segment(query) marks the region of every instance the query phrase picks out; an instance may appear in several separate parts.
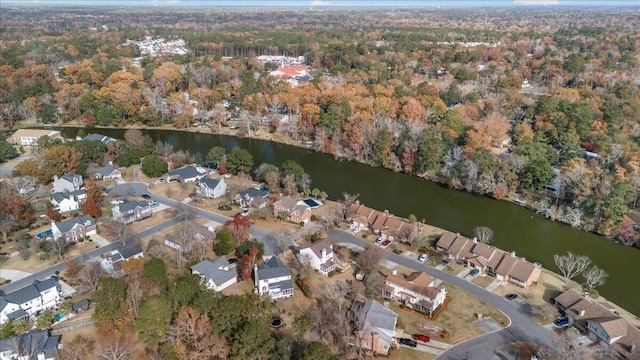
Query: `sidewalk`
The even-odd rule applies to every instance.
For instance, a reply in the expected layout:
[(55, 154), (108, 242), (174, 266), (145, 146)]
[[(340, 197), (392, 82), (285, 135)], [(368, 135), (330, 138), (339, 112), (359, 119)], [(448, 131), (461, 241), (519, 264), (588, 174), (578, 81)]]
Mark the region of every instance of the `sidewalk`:
[[(429, 342), (425, 343), (421, 341), (418, 341), (418, 345), (414, 350), (426, 353), (430, 353), (435, 355), (439, 355), (443, 352), (451, 347), (452, 345), (442, 342), (434, 340), (430, 340)], [(402, 330), (397, 330), (394, 337), (399, 338), (411, 338), (411, 334), (407, 334)]]
[(485, 288), (486, 291), (492, 292), (498, 287), (504, 284), (504, 282), (500, 280), (496, 279), (486, 287)]
[(24, 278), (32, 274), (33, 273), (30, 273), (18, 270), (9, 269), (3, 268), (4, 269), (0, 269), (0, 277), (7, 280), (16, 281)]

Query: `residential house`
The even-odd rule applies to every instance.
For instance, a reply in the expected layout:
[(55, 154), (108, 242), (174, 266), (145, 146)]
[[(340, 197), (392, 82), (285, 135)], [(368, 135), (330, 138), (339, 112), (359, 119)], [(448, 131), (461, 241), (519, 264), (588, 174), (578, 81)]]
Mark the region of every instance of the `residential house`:
[(87, 238), (91, 235), (97, 234), (97, 224), (95, 219), (87, 215), (73, 218), (57, 223), (52, 221), (52, 228), (51, 226), (52, 234), (54, 239), (64, 238), (69, 242), (74, 241), (72, 242), (78, 241), (79, 238)]
[(117, 140), (108, 136), (103, 135), (99, 134), (88, 134), (84, 139), (84, 140), (89, 141), (99, 141), (105, 145), (108, 145), (112, 143), (116, 143), (118, 141)]
[(96, 169), (96, 173), (95, 178), (98, 179), (102, 179), (104, 180), (109, 179), (113, 179), (115, 180), (121, 178), (122, 174), (120, 170), (113, 165), (111, 161), (108, 164), (103, 167)]
[(66, 173), (60, 177), (54, 174), (53, 187), (54, 192), (71, 192), (75, 191), (80, 190), (83, 184), (83, 180), (82, 176), (71, 172), (70, 173)]
[(83, 312), (88, 310), (90, 304), (90, 300), (88, 299), (85, 299), (72, 303), (72, 309), (73, 313), (78, 313)]
[(218, 198), (225, 195), (227, 190), (227, 185), (224, 180), (224, 178), (220, 178), (219, 180), (216, 180), (208, 178), (202, 178), (197, 182), (196, 187), (196, 193), (204, 197), (213, 198)]
[(308, 262), (311, 267), (319, 271), (322, 275), (326, 276), (337, 267), (334, 261), (334, 254), (332, 242), (329, 239), (325, 238), (312, 243), (311, 243), (301, 247), (299, 251), (299, 255), (302, 261)]
[(30, 285), (7, 294), (0, 290), (0, 325), (5, 323), (5, 322), (27, 317), (43, 310), (55, 308), (61, 300), (61, 288), (58, 283), (58, 279), (53, 276), (43, 281), (36, 280)]
[(442, 305), (446, 298), (446, 290), (444, 286), (434, 287), (434, 279), (424, 272), (414, 272), (406, 276), (398, 275), (395, 269), (385, 279), (385, 285), (382, 290), (382, 296), (391, 299), (396, 300), (412, 308), (427, 314), (432, 315), (438, 307)]
[(197, 167), (193, 166), (187, 166), (182, 168), (169, 171), (167, 174), (167, 181), (177, 180), (184, 182), (195, 182), (201, 179), (206, 175), (206, 171), (202, 168)]
[(276, 299), (292, 297), (294, 294), (293, 284), (291, 280), (291, 270), (281, 260), (274, 256), (260, 265), (255, 265), (254, 269), (255, 287), (257, 288), (258, 294), (262, 297), (269, 297), (274, 300)]
[(265, 187), (257, 188), (259, 187), (251, 187), (239, 193), (234, 197), (234, 201), (239, 204), (243, 208), (262, 208), (266, 206), (269, 202), (268, 195), (268, 189)]
[(84, 190), (79, 190), (70, 192), (55, 193), (51, 194), (50, 199), (51, 203), (53, 204), (55, 209), (62, 213), (80, 209), (82, 201), (86, 199), (86, 194)]
[(201, 225), (189, 220), (187, 224), (190, 233), (190, 243), (181, 246), (182, 241), (178, 241), (178, 234), (167, 234), (164, 239), (164, 244), (176, 250), (188, 252), (192, 250), (193, 246), (197, 243), (206, 244), (210, 244), (214, 242), (215, 238), (214, 228)]
[(368, 300), (363, 306), (361, 312), (364, 316), (361, 329), (356, 332), (357, 344), (362, 348), (381, 354), (388, 354), (389, 349), (395, 344), (395, 329), (397, 324), (398, 316), (396, 313), (374, 300)]
[(273, 205), (274, 209), (274, 215), (279, 216), (284, 212), (288, 213), (287, 219), (296, 223), (302, 223), (306, 224), (311, 218), (312, 212), (310, 207), (303, 201), (298, 201), (289, 196), (275, 202)]
[(58, 360), (58, 350), (61, 346), (60, 341), (60, 335), (54, 336), (50, 336), (48, 330), (40, 330), (42, 331), (29, 332), (12, 337), (0, 340), (0, 360)]
[(574, 326), (587, 335), (592, 341), (602, 341), (609, 345), (613, 346), (614, 350), (624, 359), (640, 359), (640, 330), (619, 316), (613, 306), (605, 302), (597, 302), (590, 298), (584, 296), (574, 289), (569, 289), (555, 298), (554, 302), (562, 314), (569, 319), (569, 324)]
[(436, 244), (436, 249), (442, 253), (447, 259), (464, 261), (467, 265), (477, 269), (483, 272), (490, 272), (495, 273), (497, 279), (504, 281), (513, 283), (526, 289), (537, 282), (542, 272), (541, 265), (537, 263), (532, 264), (524, 259), (516, 257), (514, 252), (510, 253), (506, 253), (486, 244), (480, 243), (475, 238), (472, 240), (463, 236), (449, 232), (445, 232), (441, 237)]
[(7, 142), (17, 145), (27, 146), (36, 145), (39, 139), (44, 136), (48, 136), (51, 140), (58, 139), (63, 140), (62, 136), (60, 131), (33, 129), (18, 129), (14, 134), (7, 138)]
[(276, 70), (270, 72), (271, 76), (279, 78), (290, 78), (298, 76), (303, 76), (309, 73), (309, 67), (302, 65), (297, 65), (299, 66), (281, 67)]
[(142, 220), (149, 217), (153, 215), (151, 208), (150, 203), (146, 201), (128, 201), (121, 204), (115, 205), (112, 210), (112, 216), (113, 220), (127, 224)]
[(237, 272), (234, 265), (232, 267), (226, 258), (221, 257), (213, 261), (207, 259), (191, 267), (192, 274), (200, 275), (203, 279), (205, 286), (210, 289), (218, 292), (223, 290), (232, 285), (237, 283)]
[(102, 259), (100, 260), (100, 264), (103, 270), (112, 276), (122, 276), (123, 274), (122, 265), (124, 261), (128, 261), (130, 259), (135, 259), (144, 257), (143, 249), (136, 243), (132, 243), (113, 250), (107, 253), (102, 255)]
[(386, 211), (380, 211), (372, 209), (356, 201), (349, 208), (347, 212), (347, 220), (352, 222), (355, 226), (356, 230), (362, 230), (368, 228), (377, 234), (384, 240), (394, 240), (405, 239), (411, 237), (419, 237), (424, 230), (420, 223), (412, 224), (404, 219), (395, 216)]

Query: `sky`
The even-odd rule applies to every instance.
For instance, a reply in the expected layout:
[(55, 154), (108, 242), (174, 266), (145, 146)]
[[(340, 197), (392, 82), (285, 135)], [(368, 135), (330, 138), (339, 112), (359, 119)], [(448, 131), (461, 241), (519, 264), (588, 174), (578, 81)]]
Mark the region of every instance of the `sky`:
[(557, 5), (572, 6), (631, 6), (640, 7), (640, 0), (394, 0), (255, 0), (1, 0), (4, 5), (12, 4), (40, 6), (44, 5), (51, 6), (79, 5), (92, 6), (147, 6), (151, 7), (162, 6), (174, 6), (187, 7), (191, 6), (206, 7), (309, 7), (327, 8), (350, 7), (426, 7), (430, 8), (437, 7), (504, 7), (538, 5), (551, 6)]

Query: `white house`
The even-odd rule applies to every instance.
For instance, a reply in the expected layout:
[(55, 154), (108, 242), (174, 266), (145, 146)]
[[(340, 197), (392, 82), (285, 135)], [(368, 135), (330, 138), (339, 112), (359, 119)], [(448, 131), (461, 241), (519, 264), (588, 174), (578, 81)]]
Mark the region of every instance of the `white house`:
[(103, 254), (103, 258), (101, 259), (100, 264), (103, 270), (112, 276), (120, 276), (123, 274), (122, 267), (122, 263), (130, 259), (142, 258), (144, 255), (143, 251), (137, 243), (133, 243), (114, 250), (106, 254)]
[(86, 238), (97, 233), (97, 224), (95, 219), (87, 215), (82, 216), (70, 219), (57, 223), (52, 221), (52, 234), (54, 239), (64, 238), (68, 241), (77, 241), (81, 237)]
[(27, 317), (34, 314), (39, 311), (55, 308), (61, 300), (61, 290), (56, 277), (51, 277), (43, 281), (36, 280), (30, 285), (26, 287), (7, 294), (0, 290), (0, 324), (4, 324), (5, 322)]
[(112, 216), (113, 220), (127, 224), (142, 220), (149, 217), (153, 215), (151, 208), (150, 203), (146, 201), (128, 201), (121, 204), (116, 205), (112, 210)]
[(407, 306), (427, 314), (432, 315), (435, 310), (443, 304), (446, 298), (446, 290), (444, 286), (438, 287), (433, 287), (434, 279), (424, 272), (414, 272), (406, 276), (398, 275), (395, 269), (385, 278), (385, 285), (382, 290), (382, 296), (386, 298), (393, 299), (405, 304)]
[(80, 190), (83, 184), (83, 180), (82, 176), (71, 172), (70, 173), (66, 173), (60, 177), (54, 174), (53, 188), (54, 192), (71, 192), (75, 191)]
[(7, 142), (18, 145), (28, 146), (35, 145), (40, 138), (44, 136), (48, 136), (51, 140), (58, 139), (63, 140), (62, 136), (60, 131), (51, 130), (27, 129), (18, 129), (12, 136), (7, 139)]
[(269, 202), (268, 195), (268, 191), (265, 187), (259, 188), (255, 187), (251, 187), (239, 193), (234, 197), (234, 201), (244, 208), (250, 208), (248, 207), (258, 208), (262, 208), (266, 206)]
[(223, 290), (232, 285), (237, 283), (237, 273), (235, 267), (230, 265), (226, 258), (221, 257), (213, 261), (207, 259), (191, 267), (192, 274), (200, 275), (203, 279), (205, 286), (208, 288), (218, 292)]
[(60, 346), (60, 335), (54, 336), (50, 336), (48, 330), (40, 330), (42, 331), (30, 332), (0, 340), (0, 360), (58, 360), (58, 350)]
[(311, 267), (319, 271), (322, 275), (326, 276), (335, 269), (336, 265), (334, 259), (333, 245), (329, 239), (325, 238), (315, 242), (301, 247), (299, 252), (301, 260), (308, 262)]
[(288, 298), (294, 295), (293, 285), (291, 279), (291, 272), (288, 266), (287, 266), (280, 260), (277, 257), (273, 256), (263, 264), (255, 266), (254, 271), (255, 283), (258, 293), (261, 297), (269, 297), (272, 299)]
[(55, 209), (62, 213), (80, 209), (82, 201), (86, 199), (86, 194), (84, 190), (77, 190), (77, 191), (57, 193), (51, 194), (50, 199), (51, 203), (53, 204)]
[(210, 198), (218, 198), (225, 195), (227, 190), (227, 185), (224, 180), (224, 178), (221, 178), (218, 180), (207, 178), (202, 178), (197, 182), (196, 187), (196, 193), (202, 196)]

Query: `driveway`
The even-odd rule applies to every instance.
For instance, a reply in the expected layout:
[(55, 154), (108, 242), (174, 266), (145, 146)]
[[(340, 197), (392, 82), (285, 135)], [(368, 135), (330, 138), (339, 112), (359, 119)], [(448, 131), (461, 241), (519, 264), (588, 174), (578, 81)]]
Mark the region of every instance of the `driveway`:
[[(530, 342), (550, 347), (554, 346), (555, 338), (549, 331), (520, 311), (519, 306), (487, 291), (471, 282), (456, 276), (425, 265), (411, 259), (388, 252), (387, 260), (417, 271), (423, 271), (432, 276), (466, 291), (503, 312), (511, 321), (510, 325), (504, 329), (477, 337), (458, 344), (447, 350), (436, 358), (440, 360), (458, 360), (466, 358), (472, 360), (489, 360), (495, 358), (494, 350), (500, 346), (508, 343), (521, 341)], [(343, 243), (364, 247), (371, 244), (366, 241), (342, 230), (332, 230), (327, 234), (334, 242)]]
[(3, 268), (0, 272), (0, 277), (1, 277), (5, 279), (10, 280), (13, 282), (27, 277), (33, 273), (30, 273), (18, 270), (9, 269)]

